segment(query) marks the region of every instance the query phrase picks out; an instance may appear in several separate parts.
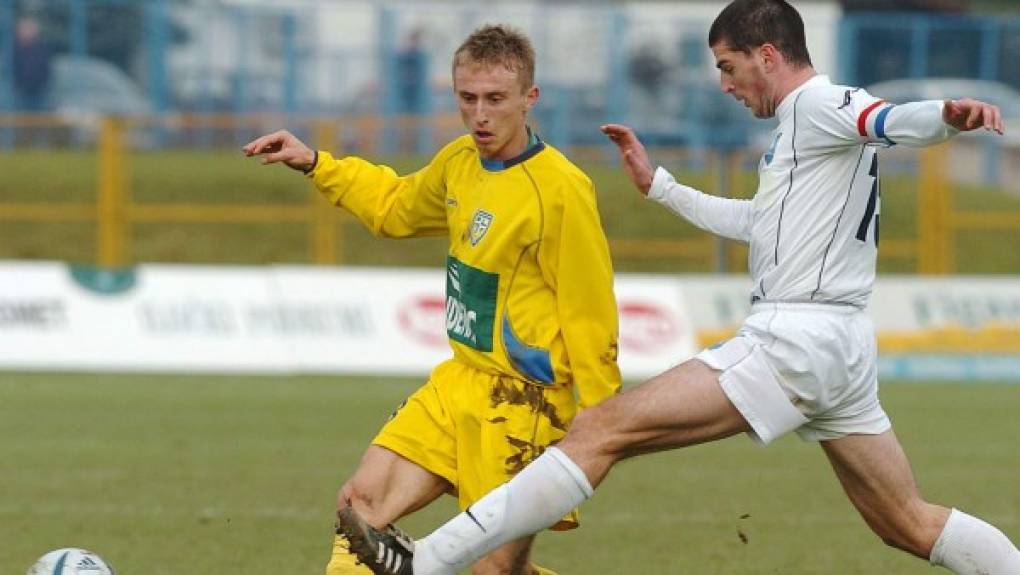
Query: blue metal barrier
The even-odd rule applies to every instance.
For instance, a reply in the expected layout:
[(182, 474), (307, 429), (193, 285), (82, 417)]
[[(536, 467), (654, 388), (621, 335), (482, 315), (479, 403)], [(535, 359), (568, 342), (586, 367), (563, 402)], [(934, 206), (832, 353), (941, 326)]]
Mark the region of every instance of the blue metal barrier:
[[(1020, 46), (1004, 44), (1004, 39), (1020, 32), (1020, 16), (1006, 16), (939, 15), (911, 13), (858, 13), (845, 15), (841, 23), (839, 50), (841, 80), (853, 85), (868, 85), (884, 80), (908, 77), (914, 78), (948, 76), (966, 77), (1003, 82), (1020, 90), (1020, 77), (1009, 76), (1003, 63), (1016, 61), (1020, 56)], [(877, 69), (876, 62), (888, 62), (886, 69)]]
[[(154, 115), (173, 112), (280, 113), (286, 117), (346, 113), (382, 115), (381, 152), (390, 153), (409, 148), (423, 155), (435, 149), (433, 122), (415, 122), (410, 141), (398, 124), (407, 114), (424, 118), (454, 109), (453, 98), (433, 96), (433, 79), (445, 73), (454, 46), (476, 26), (487, 21), (507, 21), (525, 28), (534, 41), (539, 58), (539, 80), (545, 92), (535, 113), (544, 123), (544, 137), (561, 147), (606, 143), (597, 132), (597, 124), (613, 121), (648, 126), (650, 142), (703, 149), (748, 145), (753, 119), (718, 92), (704, 38), (714, 13), (671, 17), (661, 48), (667, 70), (665, 97), (647, 98), (633, 78), (634, 51), (645, 39), (648, 22), (634, 19), (627, 4), (518, 3), (480, 8), (471, 5), (401, 4), (315, 0), (270, 6), (208, 3), (170, 3), (160, 0), (0, 0), (0, 110), (12, 110), (15, 101), (8, 72), (13, 68), (14, 24), (18, 17), (27, 13), (60, 21), (60, 26), (42, 24), (46, 34), (59, 29), (61, 51), (80, 58), (96, 57), (100, 40), (125, 31), (104, 28), (99, 19), (113, 9), (138, 11), (142, 28), (129, 65), (119, 62), (119, 72), (139, 86)], [(893, 77), (917, 78), (952, 74), (1002, 82), (1020, 89), (1020, 16), (957, 16), (884, 13), (844, 15), (836, 45), (839, 70), (825, 70), (839, 81), (862, 86)], [(417, 65), (426, 69), (420, 99), (409, 104), (402, 92), (402, 43), (419, 22), (440, 22)], [(349, 6), (358, 6), (366, 23), (357, 42), (335, 42), (321, 23)], [(582, 74), (553, 69), (552, 61), (566, 67), (561, 51), (579, 44), (596, 48), (583, 55)], [(220, 143), (210, 131), (199, 129), (190, 144), (210, 146)], [(579, 21), (585, 36), (564, 40), (560, 31), (565, 21), (576, 27)], [(10, 128), (0, 128), (0, 147), (9, 147), (15, 139)], [(986, 169), (988, 181), (994, 181), (998, 164), (993, 153)], [(168, 145), (172, 139), (156, 131), (155, 145)], [(72, 89), (85, 91), (87, 78), (78, 77)]]

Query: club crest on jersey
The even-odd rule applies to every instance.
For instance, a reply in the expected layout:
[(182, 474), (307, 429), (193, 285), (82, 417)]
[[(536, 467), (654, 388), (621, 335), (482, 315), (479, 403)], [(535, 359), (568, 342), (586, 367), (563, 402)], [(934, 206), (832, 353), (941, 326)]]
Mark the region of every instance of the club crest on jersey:
[(481, 209), (477, 209), (474, 214), (469, 232), (469, 240), (474, 247), (482, 240), (491, 226), (493, 219), (493, 215)]

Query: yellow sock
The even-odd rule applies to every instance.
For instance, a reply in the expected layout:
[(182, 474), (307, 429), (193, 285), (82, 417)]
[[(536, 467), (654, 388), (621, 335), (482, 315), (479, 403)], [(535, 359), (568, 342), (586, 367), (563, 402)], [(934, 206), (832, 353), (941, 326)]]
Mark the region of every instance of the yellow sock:
[(531, 565), (533, 570), (533, 575), (558, 575), (554, 571), (540, 566), (536, 564), (532, 563)]
[(349, 542), (344, 535), (335, 535), (331, 558), (326, 568), (326, 575), (372, 575), (372, 573), (365, 565), (358, 563), (356, 557), (349, 551)]

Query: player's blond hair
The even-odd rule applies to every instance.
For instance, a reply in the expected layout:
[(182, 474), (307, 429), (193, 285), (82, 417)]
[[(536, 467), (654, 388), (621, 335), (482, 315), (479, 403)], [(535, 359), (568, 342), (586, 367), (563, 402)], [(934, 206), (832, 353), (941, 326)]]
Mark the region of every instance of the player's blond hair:
[(535, 53), (532, 44), (526, 35), (514, 28), (504, 25), (486, 25), (474, 31), (455, 52), (452, 65), (454, 72), (458, 66), (468, 64), (479, 64), (489, 66), (502, 66), (511, 71), (516, 72), (523, 91), (530, 89), (534, 85)]

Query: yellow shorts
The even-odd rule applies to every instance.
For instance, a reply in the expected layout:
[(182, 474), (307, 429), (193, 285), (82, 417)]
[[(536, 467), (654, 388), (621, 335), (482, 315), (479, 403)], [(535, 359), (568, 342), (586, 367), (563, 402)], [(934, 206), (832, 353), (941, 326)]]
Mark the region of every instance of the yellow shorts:
[[(450, 359), (434, 369), (428, 382), (411, 395), (395, 412), (372, 443), (391, 450), (450, 482), (463, 509), (509, 479), (544, 451), (545, 447), (563, 437), (576, 412), (576, 404), (571, 387), (556, 387), (527, 383), (513, 378), (486, 373)], [(578, 514), (576, 508), (552, 529), (570, 529), (578, 526)]]

